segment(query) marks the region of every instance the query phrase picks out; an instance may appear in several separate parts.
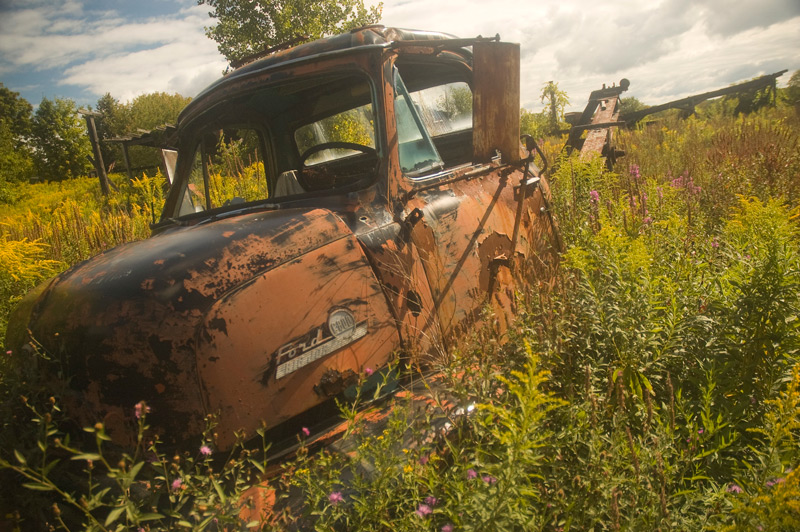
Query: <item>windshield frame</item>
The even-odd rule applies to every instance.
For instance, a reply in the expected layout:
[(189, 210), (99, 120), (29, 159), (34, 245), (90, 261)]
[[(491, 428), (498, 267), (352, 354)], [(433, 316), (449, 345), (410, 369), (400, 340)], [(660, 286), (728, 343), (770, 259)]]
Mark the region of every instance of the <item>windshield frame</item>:
[[(271, 72), (267, 75), (257, 72), (247, 78), (239, 79), (235, 87), (225, 88), (229, 98), (220, 98), (211, 94), (213, 102), (200, 112), (193, 113), (189, 122), (180, 125), (178, 135), (178, 157), (174, 182), (168, 193), (161, 219), (155, 228), (171, 222), (184, 221), (191, 223), (196, 220), (226, 212), (261, 206), (273, 207), (279, 203), (311, 197), (335, 195), (372, 186), (380, 180), (383, 168), (380, 164), (371, 175), (358, 180), (350, 186), (277, 197), (268, 197), (231, 206), (224, 206), (198, 212), (181, 214), (181, 204), (189, 182), (190, 173), (198, 140), (209, 128), (209, 124), (219, 121), (226, 126), (238, 121), (225, 122), (224, 109), (239, 99), (246, 98), (263, 91), (305, 81), (322, 86), (326, 80), (351, 78), (363, 80), (368, 88), (367, 101), (372, 107), (374, 116), (373, 133), (375, 149), (379, 159), (386, 153), (383, 101), (379, 94), (380, 82), (376, 81), (374, 73), (364, 67), (369, 65), (369, 55), (349, 57), (347, 64), (322, 69), (317, 65), (302, 65), (287, 72), (283, 70)], [(259, 125), (264, 137), (265, 151), (263, 161), (270, 183), (277, 179), (279, 167), (266, 168), (274, 163), (275, 155), (279, 150), (283, 157), (298, 157), (294, 134), (299, 122), (292, 124), (282, 123), (281, 132), (276, 131), (272, 120), (264, 120)], [(275, 137), (279, 133), (292, 142), (276, 147)], [(287, 155), (286, 149), (293, 151), (294, 155)]]

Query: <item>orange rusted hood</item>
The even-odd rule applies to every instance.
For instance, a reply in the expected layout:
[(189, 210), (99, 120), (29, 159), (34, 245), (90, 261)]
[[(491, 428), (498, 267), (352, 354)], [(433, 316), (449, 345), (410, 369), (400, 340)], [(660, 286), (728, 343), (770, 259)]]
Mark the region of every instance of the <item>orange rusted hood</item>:
[[(262, 276), (272, 269), (352, 233), (338, 216), (325, 209), (290, 209), (253, 213), (172, 230), (143, 241), (120, 246), (77, 265), (59, 276), (22, 306), (30, 309), (9, 326), (17, 331), (9, 338), (21, 338), (19, 331), (27, 329), (52, 361), (44, 372), (67, 378), (68, 386), (59, 392), (68, 411), (86, 425), (103, 419), (112, 431), (130, 436), (130, 419), (135, 403), (144, 399), (151, 407), (151, 423), (156, 426), (172, 425), (171, 434), (198, 434), (202, 429), (205, 415), (195, 356), (205, 313), (222, 297)], [(24, 346), (13, 345), (15, 352)]]

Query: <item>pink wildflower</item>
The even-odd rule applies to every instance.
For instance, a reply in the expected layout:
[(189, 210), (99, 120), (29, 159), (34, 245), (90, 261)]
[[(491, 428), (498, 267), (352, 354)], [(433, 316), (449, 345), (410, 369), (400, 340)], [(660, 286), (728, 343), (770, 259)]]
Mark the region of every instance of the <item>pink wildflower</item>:
[(428, 455), (422, 455), (419, 459), (419, 463), (422, 465), (426, 465), (428, 463), (429, 459)]
[(436, 505), (439, 501), (436, 497), (432, 496), (428, 496), (427, 498), (426, 496), (425, 502), (428, 506), (432, 507), (436, 506)]
[(337, 505), (342, 502), (344, 501), (344, 499), (341, 492), (336, 491), (331, 493), (330, 493), (328, 497), (329, 502), (333, 505)]
[(182, 479), (180, 478), (176, 478), (172, 481), (171, 486), (172, 490), (177, 490), (181, 488), (182, 484)]
[(477, 478), (478, 474), (477, 473), (474, 469), (469, 469), (467, 472), (467, 478), (469, 479), (473, 479)]
[(599, 192), (597, 190), (593, 190), (589, 192), (590, 197), (590, 201), (593, 203), (598, 203), (600, 198)]
[(6, 353), (8, 355), (12, 355), (12, 350), (7, 350)]
[(737, 494), (742, 492), (743, 491), (741, 487), (736, 484), (731, 484), (727, 489), (728, 492)]
[(134, 412), (136, 419), (141, 419), (143, 415), (147, 414), (151, 411), (150, 407), (146, 405), (145, 401), (141, 401), (136, 404), (134, 408)]
[(311, 436), (310, 435), (310, 430), (306, 427), (302, 427), (302, 432), (305, 437)]
[(373, 375), (374, 371), (372, 368), (367, 367), (367, 368), (364, 369), (364, 372), (368, 377)]
[(490, 475), (483, 475), (482, 480), (486, 483), (492, 485), (496, 483), (497, 481), (496, 477), (494, 477)]
[(453, 532), (454, 528), (452, 524), (448, 523), (443, 526), (442, 525), (441, 532)]
[(420, 504), (418, 508), (415, 512), (418, 516), (423, 518), (432, 513), (432, 511), (431, 507), (425, 504)]
[(210, 447), (206, 445), (202, 445), (200, 448), (200, 453), (205, 456), (209, 456), (213, 453)]

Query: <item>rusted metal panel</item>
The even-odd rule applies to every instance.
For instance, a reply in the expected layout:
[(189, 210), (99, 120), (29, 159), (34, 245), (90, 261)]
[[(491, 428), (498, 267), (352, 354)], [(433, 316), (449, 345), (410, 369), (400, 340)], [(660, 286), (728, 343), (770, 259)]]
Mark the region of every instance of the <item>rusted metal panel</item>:
[[(521, 222), (523, 227), (522, 236), (511, 250), (515, 221), (516, 201), (514, 195), (514, 185), (522, 179), (522, 171), (512, 166), (503, 166), (490, 171), (479, 179), (461, 180), (436, 189), (430, 189), (416, 195), (408, 206), (421, 209), (424, 216), (413, 232), (414, 241), (418, 248), (427, 274), (441, 328), (449, 335), (456, 334), (465, 327), (478, 323), (484, 306), (491, 303), (501, 315), (513, 314), (513, 290), (526, 281), (520, 277), (513, 278), (509, 275), (512, 269), (518, 273), (532, 271), (527, 265), (536, 260), (552, 263), (556, 253), (552, 246), (553, 238), (542, 238), (542, 234), (554, 233), (555, 227), (540, 209), (543, 201), (543, 191), (536, 192), (526, 199)], [(505, 260), (503, 268), (497, 266)]]
[(415, 358), (440, 346), (443, 339), (438, 320), (434, 319), (434, 303), (423, 267), (419, 251), (412, 240), (411, 235), (413, 227), (402, 223), (374, 224), (370, 223), (358, 233), (358, 237), (363, 246), (384, 291), (390, 310), (399, 330), (403, 349), (411, 356)]
[(355, 238), (351, 235), (310, 251), (258, 277), (248, 284), (225, 295), (207, 312), (199, 332), (197, 363), (207, 412), (220, 412), (217, 431), (220, 436), (219, 445), (225, 447), (232, 443), (234, 431), (243, 428), (252, 435), (264, 420), (268, 429), (332, 397), (354, 383), (366, 368), (378, 370), (389, 362), (398, 341), (398, 332), (381, 289)]
[(520, 48), (518, 44), (497, 42), (480, 42), (473, 45), (474, 57), (474, 71), (473, 136), (474, 162), (487, 162), (494, 156), (495, 150), (499, 150), (506, 162), (515, 162), (519, 161), (520, 113)]
[[(144, 399), (152, 406), (152, 426), (168, 429), (161, 433), (179, 437), (175, 429), (191, 434), (202, 432), (205, 400), (198, 386), (197, 353), (208, 332), (203, 326), (206, 314), (223, 298), (242, 289), (280, 266), (346, 237), (350, 232), (338, 217), (327, 211), (318, 209), (277, 211), (254, 214), (176, 230), (142, 241), (114, 248), (62, 274), (42, 293), (27, 319), (34, 339), (58, 362), (65, 365), (73, 379), (63, 398), (73, 402), (81, 423), (92, 423), (98, 419), (114, 420), (114, 428), (122, 428), (122, 419), (130, 419), (132, 405)], [(231, 364), (226, 371), (233, 378), (245, 379), (244, 369)], [(270, 311), (269, 320), (285, 313), (280, 305)], [(111, 430), (112, 436), (123, 442), (131, 435)], [(333, 261), (330, 268), (337, 269), (339, 262)], [(253, 335), (261, 328), (254, 325)]]
[(600, 100), (597, 110), (592, 120), (592, 124), (608, 124), (607, 126), (589, 129), (580, 152), (581, 159), (586, 159), (598, 154), (602, 154), (605, 147), (611, 145), (613, 132), (611, 124), (616, 122), (619, 115), (619, 99), (616, 95), (611, 97)]

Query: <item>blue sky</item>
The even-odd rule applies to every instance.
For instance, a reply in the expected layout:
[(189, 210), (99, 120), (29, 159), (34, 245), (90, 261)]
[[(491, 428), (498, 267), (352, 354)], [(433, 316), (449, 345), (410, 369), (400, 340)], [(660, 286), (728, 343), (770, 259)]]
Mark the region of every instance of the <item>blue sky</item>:
[(120, 100), (128, 100), (139, 94), (157, 91), (176, 92), (190, 96), (221, 75), (226, 63), (218, 53), (214, 42), (205, 37), (203, 27), (211, 22), (206, 7), (197, 6), (195, 0), (115, 0), (97, 1), (75, 0), (0, 0), (0, 82), (19, 93), (35, 105), (44, 97), (69, 97), (81, 104), (92, 104), (107, 91)]
[[(537, 97), (543, 84), (552, 79), (568, 92), (574, 109), (582, 108), (590, 91), (625, 77), (631, 80), (630, 95), (653, 104), (725, 86), (734, 82), (785, 69), (790, 70), (779, 82), (785, 84), (793, 71), (800, 69), (800, 0), (537, 0), (384, 0), (383, 23), (394, 26), (442, 31), (462, 36), (501, 34), (503, 40), (522, 43), (522, 105), (535, 111), (542, 107)], [(94, 104), (106, 91), (124, 102), (146, 92), (163, 91), (192, 96), (220, 76), (226, 65), (214, 42), (204, 36), (204, 26), (211, 24), (207, 6), (197, 6), (194, 0), (0, 0), (0, 81), (36, 106), (43, 97), (70, 97), (81, 105)]]

